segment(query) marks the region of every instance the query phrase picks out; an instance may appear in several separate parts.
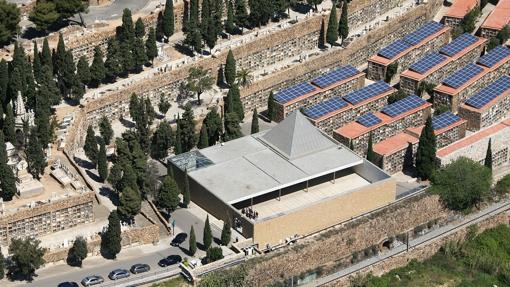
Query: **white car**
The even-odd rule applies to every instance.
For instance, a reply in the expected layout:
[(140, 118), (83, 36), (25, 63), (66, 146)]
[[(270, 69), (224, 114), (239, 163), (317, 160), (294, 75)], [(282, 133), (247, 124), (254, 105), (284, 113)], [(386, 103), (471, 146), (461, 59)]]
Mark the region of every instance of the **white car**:
[(83, 286), (91, 286), (103, 283), (104, 281), (103, 277), (98, 275), (91, 275), (93, 276), (88, 276), (84, 278), (81, 282)]

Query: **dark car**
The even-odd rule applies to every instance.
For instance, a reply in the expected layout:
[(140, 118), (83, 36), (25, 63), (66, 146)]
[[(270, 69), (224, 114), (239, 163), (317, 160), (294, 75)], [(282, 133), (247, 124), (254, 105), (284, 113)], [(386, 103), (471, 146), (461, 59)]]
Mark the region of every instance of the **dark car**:
[(108, 276), (111, 280), (116, 280), (126, 278), (130, 276), (130, 274), (128, 270), (122, 269), (118, 269), (111, 271)]
[(187, 238), (187, 234), (185, 233), (178, 233), (173, 239), (170, 244), (171, 246), (175, 246), (176, 247), (183, 243), (186, 239)]
[(79, 287), (79, 284), (75, 282), (64, 282), (60, 283), (57, 287)]
[(182, 260), (181, 256), (177, 255), (171, 255), (167, 257), (162, 259), (158, 262), (158, 265), (162, 267), (167, 267), (181, 262)]
[(93, 276), (88, 276), (84, 278), (81, 282), (82, 285), (85, 286), (91, 286), (103, 283), (104, 281), (103, 277), (102, 277), (98, 275), (91, 275)]
[(131, 273), (136, 274), (150, 271), (150, 266), (147, 264), (136, 264), (132, 266), (131, 267), (130, 269)]

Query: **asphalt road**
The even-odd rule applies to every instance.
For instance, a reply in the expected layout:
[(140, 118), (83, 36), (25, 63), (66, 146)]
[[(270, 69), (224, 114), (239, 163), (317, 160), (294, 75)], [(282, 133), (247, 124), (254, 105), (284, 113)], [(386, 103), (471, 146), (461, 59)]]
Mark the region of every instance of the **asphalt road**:
[(133, 15), (134, 14), (141, 9), (146, 6), (149, 2), (155, 0), (117, 0), (109, 5), (98, 7), (89, 6), (89, 12), (82, 14), (84, 19), (85, 23), (90, 24), (97, 20), (111, 20), (119, 18), (122, 16), (122, 11), (126, 8), (130, 9)]

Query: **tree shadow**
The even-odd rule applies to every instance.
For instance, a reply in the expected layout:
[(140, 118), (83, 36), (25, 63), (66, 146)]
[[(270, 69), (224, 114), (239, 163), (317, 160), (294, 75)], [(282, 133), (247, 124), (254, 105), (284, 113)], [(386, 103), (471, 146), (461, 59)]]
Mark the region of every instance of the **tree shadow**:
[(94, 163), (91, 162), (91, 161), (76, 157), (76, 156), (73, 157), (74, 161), (81, 167), (85, 169), (94, 169), (95, 167)]
[(184, 45), (181, 43), (176, 43), (174, 46), (175, 49), (180, 53), (190, 57), (193, 57), (194, 55), (193, 51), (188, 47)]
[(135, 126), (136, 126), (134, 122), (127, 120), (123, 118), (119, 120), (124, 127), (129, 128), (135, 128)]
[(222, 244), (221, 239), (219, 238), (213, 237), (213, 242), (217, 244), (219, 246), (223, 245)]
[(188, 256), (193, 257), (191, 256), (195, 256), (191, 254), (188, 249), (183, 247), (179, 245), (178, 247), (181, 251), (182, 252)]
[(303, 14), (305, 14), (309, 12), (314, 8), (308, 4), (304, 3), (297, 3), (293, 5), (292, 4), (291, 10), (298, 13)]
[(100, 188), (99, 189), (99, 194), (106, 197), (110, 199), (113, 204), (117, 206), (121, 203), (120, 202), (119, 194), (110, 188), (104, 186)]
[(102, 182), (98, 175), (95, 174), (89, 170), (86, 170), (87, 175), (93, 180), (97, 182)]
[(16, 267), (12, 265), (7, 268), (8, 271), (7, 276), (11, 281), (23, 281), (32, 282), (38, 275), (33, 272), (30, 274), (23, 274), (20, 272), (21, 271), (14, 268)]

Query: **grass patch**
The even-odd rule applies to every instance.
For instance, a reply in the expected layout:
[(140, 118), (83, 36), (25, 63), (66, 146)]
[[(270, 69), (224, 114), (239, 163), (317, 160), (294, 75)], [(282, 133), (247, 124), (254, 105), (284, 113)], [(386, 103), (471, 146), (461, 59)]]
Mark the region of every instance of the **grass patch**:
[(191, 286), (185, 279), (181, 277), (176, 277), (178, 278), (171, 279), (167, 281), (161, 283), (153, 284), (152, 287), (186, 287)]

